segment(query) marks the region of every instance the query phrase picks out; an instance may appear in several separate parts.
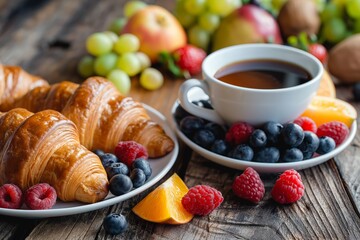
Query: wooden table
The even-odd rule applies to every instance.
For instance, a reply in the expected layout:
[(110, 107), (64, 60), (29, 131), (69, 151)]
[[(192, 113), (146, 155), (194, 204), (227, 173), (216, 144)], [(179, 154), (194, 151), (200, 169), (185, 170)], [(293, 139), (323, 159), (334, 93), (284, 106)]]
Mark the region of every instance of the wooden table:
[[(0, 216), (0, 239), (174, 239), (360, 239), (360, 161), (359, 132), (352, 144), (338, 156), (323, 164), (300, 172), (306, 189), (304, 197), (298, 202), (291, 205), (278, 205), (270, 198), (270, 191), (278, 175), (261, 175), (265, 182), (266, 190), (265, 198), (257, 205), (250, 204), (235, 197), (231, 190), (231, 183), (239, 171), (220, 166), (201, 157), (180, 142), (181, 148), (176, 164), (163, 180), (176, 171), (188, 185), (207, 184), (221, 190), (225, 199), (221, 206), (207, 217), (195, 217), (190, 223), (178, 226), (155, 224), (141, 220), (131, 212), (131, 208), (145, 196), (151, 189), (127, 201), (102, 209), (77, 215), (44, 219), (24, 219), (4, 216)], [(113, 0), (109, 1), (87, 0), (69, 1), (63, 0), (54, 1), (42, 0), (1, 0), (0, 5), (0, 62), (4, 64), (19, 65), (31, 73), (39, 75), (53, 83), (63, 80), (82, 81), (76, 73), (76, 64), (85, 53), (84, 43), (87, 36), (94, 32), (104, 30), (112, 20), (122, 15), (123, 4), (127, 1)], [(176, 98), (178, 87), (184, 80), (166, 77), (165, 85), (159, 90), (152, 92), (141, 89), (134, 78), (131, 93), (132, 97), (149, 105), (162, 112), (166, 117), (170, 119), (170, 110)], [(121, 212), (128, 218), (129, 230), (116, 237), (107, 235), (102, 226), (103, 218), (110, 212)], [(347, 100), (359, 110), (360, 104), (353, 102), (350, 86), (337, 86), (338, 97)], [(154, 0), (146, 2), (160, 5), (172, 10), (176, 1)]]

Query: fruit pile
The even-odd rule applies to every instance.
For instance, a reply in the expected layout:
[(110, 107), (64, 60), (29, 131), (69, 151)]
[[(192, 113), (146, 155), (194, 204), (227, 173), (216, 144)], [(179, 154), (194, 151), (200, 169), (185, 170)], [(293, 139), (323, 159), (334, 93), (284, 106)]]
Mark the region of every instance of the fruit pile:
[(106, 171), (109, 181), (109, 185), (110, 191), (113, 195), (118, 196), (122, 195), (131, 191), (132, 190), (141, 186), (148, 180), (152, 173), (151, 167), (148, 161), (148, 154), (145, 148), (141, 145), (133, 141), (122, 141), (116, 146), (114, 154), (110, 153), (106, 153), (101, 150), (94, 150), (94, 153), (98, 155)]
[(232, 11), (241, 6), (241, 0), (228, 0), (224, 1), (212, 0), (179, 0), (177, 2), (174, 14), (179, 21), (182, 25), (187, 31), (188, 38), (188, 42), (193, 45), (201, 48), (208, 52), (213, 33), (218, 27), (221, 21), (221, 19), (229, 15)]
[[(351, 124), (356, 117), (356, 112), (353, 107), (338, 99), (327, 97), (316, 97), (304, 115), (296, 119), (292, 122), (282, 124), (270, 121), (257, 128), (245, 122), (237, 122), (233, 124), (228, 128), (220, 125), (189, 114), (179, 105), (176, 110), (174, 115), (181, 131), (196, 144), (208, 150), (221, 155), (240, 160), (269, 163), (288, 162), (293, 162), (306, 160), (318, 155), (326, 154), (333, 150), (345, 140), (349, 133), (349, 128)], [(202, 100), (193, 103), (206, 108), (213, 108), (207, 101)], [(310, 117), (314, 117), (315, 121)]]

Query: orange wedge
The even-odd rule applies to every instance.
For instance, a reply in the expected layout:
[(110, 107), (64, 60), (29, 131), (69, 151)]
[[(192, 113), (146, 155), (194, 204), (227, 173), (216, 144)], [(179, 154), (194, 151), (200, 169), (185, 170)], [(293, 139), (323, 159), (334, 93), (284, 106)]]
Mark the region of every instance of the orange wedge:
[(151, 192), (132, 209), (133, 212), (141, 218), (148, 221), (157, 223), (178, 224), (183, 224), (189, 222), (193, 217), (193, 215), (186, 211), (182, 205), (181, 200), (184, 195), (188, 192), (188, 188), (179, 176), (175, 172), (170, 178), (156, 188)]
[(335, 86), (330, 75), (329, 74), (325, 69), (324, 72), (324, 73), (319, 86), (317, 93), (318, 96), (324, 96), (336, 98), (336, 93)]
[(357, 117), (357, 113), (354, 107), (350, 104), (342, 100), (336, 98), (320, 96), (315, 96), (308, 107), (302, 115), (302, 116), (306, 116), (312, 118), (318, 126), (324, 123), (332, 121), (339, 121), (345, 123), (349, 128), (353, 122)]

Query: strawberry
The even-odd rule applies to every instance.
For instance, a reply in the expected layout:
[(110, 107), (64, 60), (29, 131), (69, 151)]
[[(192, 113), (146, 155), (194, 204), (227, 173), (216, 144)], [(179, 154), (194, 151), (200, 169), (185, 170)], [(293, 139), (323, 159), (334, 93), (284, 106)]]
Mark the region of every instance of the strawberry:
[(327, 56), (327, 52), (326, 48), (322, 45), (318, 43), (313, 43), (308, 46), (308, 52), (317, 58), (323, 63), (325, 63)]
[(170, 53), (164, 52), (160, 53), (160, 62), (166, 65), (169, 70), (177, 77), (188, 77), (199, 74), (201, 71), (201, 66), (203, 61), (206, 56), (206, 52), (202, 49), (189, 44), (179, 48), (173, 52), (169, 54)]

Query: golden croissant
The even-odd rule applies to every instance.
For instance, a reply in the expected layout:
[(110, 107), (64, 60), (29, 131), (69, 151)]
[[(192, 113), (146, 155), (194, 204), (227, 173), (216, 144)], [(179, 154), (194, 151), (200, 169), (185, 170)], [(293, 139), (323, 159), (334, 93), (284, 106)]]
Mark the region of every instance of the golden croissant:
[(87, 203), (93, 203), (104, 199), (108, 193), (108, 182), (106, 173), (99, 158), (93, 153), (79, 143), (79, 138), (77, 129), (74, 123), (66, 118), (58, 112), (53, 110), (45, 110), (34, 114), (24, 109), (16, 108), (0, 115), (0, 185), (7, 183), (14, 183), (24, 190), (38, 183), (46, 182), (53, 186), (57, 192), (58, 198), (64, 201), (79, 201)]
[[(32, 112), (37, 112), (46, 109), (51, 109), (59, 111), (69, 119), (74, 122), (78, 129), (81, 143), (90, 150), (101, 149), (107, 152), (113, 152), (115, 147), (119, 141), (133, 140), (141, 144), (147, 149), (149, 156), (154, 158), (163, 156), (172, 151), (174, 144), (172, 140), (157, 123), (151, 120), (141, 103), (134, 101), (132, 98), (123, 96), (110, 81), (100, 77), (93, 77), (89, 78), (81, 84), (78, 84), (66, 81), (49, 86), (44, 80), (34, 77), (20, 69), (17, 69), (23, 74), (8, 74), (7, 66), (0, 66), (4, 72), (3, 76), (5, 85), (2, 95), (7, 97), (1, 97), (0, 107), (0, 111), (7, 111), (12, 108), (17, 107), (25, 108)], [(22, 75), (21, 79), (15, 80), (16, 76)]]

